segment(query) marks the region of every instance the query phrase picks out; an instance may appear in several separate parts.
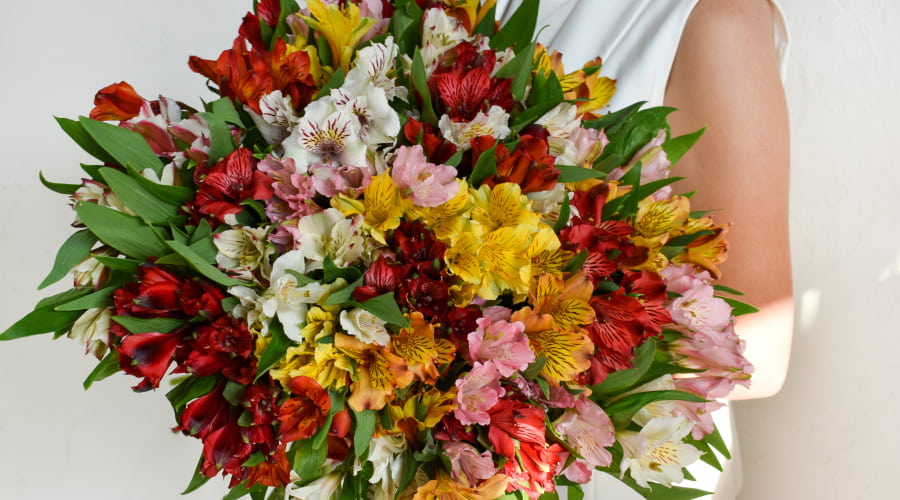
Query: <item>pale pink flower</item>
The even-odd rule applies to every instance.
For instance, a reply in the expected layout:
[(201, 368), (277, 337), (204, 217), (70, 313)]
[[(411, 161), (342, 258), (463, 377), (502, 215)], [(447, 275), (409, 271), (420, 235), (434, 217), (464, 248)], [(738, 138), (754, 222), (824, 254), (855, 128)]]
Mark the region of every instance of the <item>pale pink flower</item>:
[(597, 404), (586, 398), (580, 398), (576, 400), (574, 408), (566, 410), (561, 417), (554, 422), (554, 428), (561, 437), (570, 443), (587, 464), (593, 467), (604, 467), (610, 465), (612, 458), (611, 453), (605, 448), (615, 443), (615, 429), (610, 419)]
[(666, 282), (667, 291), (683, 294), (696, 287), (700, 283), (709, 283), (712, 279), (710, 275), (707, 271), (697, 272), (692, 264), (683, 264), (676, 266), (671, 266), (667, 267), (660, 272)]
[[(593, 473), (593, 468), (589, 466), (583, 459), (575, 459), (563, 472), (564, 476), (571, 481), (580, 484), (586, 484), (591, 480)], [(561, 455), (560, 464), (565, 465), (565, 459)]]
[(469, 350), (473, 360), (485, 362), (491, 361), (502, 376), (508, 377), (518, 370), (524, 370), (536, 357), (528, 344), (528, 339), (524, 332), (525, 326), (522, 322), (516, 321), (511, 323), (503, 320), (494, 322), (489, 318), (482, 317), (476, 321), (478, 328), (468, 334)]
[(462, 478), (464, 475), (469, 485), (474, 485), (481, 481), (492, 477), (496, 472), (496, 468), (491, 454), (488, 450), (480, 454), (475, 447), (467, 443), (456, 441), (447, 441), (442, 444), (445, 454), (450, 459), (452, 477), (458, 482), (462, 482)]
[(693, 332), (683, 332), (686, 337), (673, 341), (670, 345), (671, 351), (683, 357), (677, 362), (685, 367), (706, 370), (702, 373), (693, 377), (696, 393), (706, 395), (707, 399), (726, 397), (737, 384), (748, 386), (753, 367), (743, 355), (744, 343), (735, 333), (731, 324), (717, 332), (708, 330)]
[(457, 419), (464, 425), (478, 424), (483, 425), (490, 425), (489, 409), (494, 406), (505, 393), (499, 382), (501, 375), (492, 362), (482, 363), (476, 362), (469, 373), (455, 382), (458, 392), (457, 399), (459, 406), (454, 412)]
[(694, 288), (685, 292), (671, 303), (668, 308), (673, 320), (677, 323), (696, 331), (704, 331), (709, 330), (718, 331), (728, 326), (731, 322), (732, 307), (721, 298), (714, 297), (714, 290), (710, 284), (700, 284)]
[[(674, 406), (672, 414), (676, 416), (681, 415), (693, 423), (692, 436), (698, 440), (711, 433), (715, 430), (715, 426), (712, 413), (725, 405), (716, 401), (711, 401), (704, 403), (696, 403), (684, 401), (677, 401)], [(705, 399), (714, 399), (709, 393), (710, 386), (707, 380), (695, 378), (674, 379), (674, 385), (677, 390), (695, 394)]]
[(562, 386), (549, 385), (549, 397), (544, 394), (543, 390), (539, 384), (535, 382), (530, 382), (520, 375), (510, 378), (517, 386), (523, 395), (539, 404), (552, 408), (574, 408), (576, 399), (575, 396)]
[(266, 203), (266, 214), (272, 221), (277, 222), (294, 219), (319, 212), (323, 209), (312, 199), (317, 195), (309, 176), (297, 172), (294, 160), (287, 158), (282, 160), (269, 156), (258, 163), (258, 169), (274, 180), (272, 185), (273, 195)]
[(437, 165), (428, 162), (420, 145), (410, 147), (402, 146), (398, 149), (393, 165), (391, 180), (401, 189), (405, 196), (411, 196), (413, 203), (418, 206), (425, 207), (435, 207), (442, 204), (451, 199), (458, 193), (459, 185), (456, 181), (457, 171), (455, 167), (444, 165)]
[(374, 173), (374, 169), (370, 166), (357, 167), (346, 165), (337, 167), (325, 165), (313, 165), (309, 169), (315, 191), (327, 197), (332, 197), (338, 194), (348, 194), (352, 196), (366, 188), (369, 184)]
[(493, 306), (482, 307), (482, 315), (487, 318), (490, 318), (491, 321), (507, 321), (510, 319), (512, 312), (509, 308), (502, 306), (497, 305)]

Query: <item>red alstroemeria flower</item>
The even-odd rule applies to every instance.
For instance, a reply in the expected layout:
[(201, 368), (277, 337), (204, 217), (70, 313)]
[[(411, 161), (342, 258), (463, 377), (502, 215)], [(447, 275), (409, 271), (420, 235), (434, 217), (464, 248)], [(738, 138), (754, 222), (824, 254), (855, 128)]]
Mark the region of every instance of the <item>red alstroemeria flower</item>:
[(183, 279), (158, 266), (147, 265), (139, 268), (137, 281), (127, 284), (113, 293), (113, 301), (116, 315), (134, 316), (146, 318), (165, 317), (183, 317), (183, 312), (179, 297), (179, 292), (183, 284)]
[(442, 317), (447, 311), (450, 305), (449, 286), (442, 281), (430, 279), (425, 277), (420, 277), (404, 281), (402, 285), (398, 300), (407, 304), (413, 309), (432, 319)]
[(296, 395), (285, 401), (279, 408), (279, 438), (284, 442), (290, 442), (311, 437), (323, 426), (328, 415), (331, 404), (329, 395), (316, 380), (305, 376), (298, 376), (290, 380), (289, 386), (292, 393)]
[(383, 256), (379, 256), (366, 271), (363, 276), (364, 280), (364, 284), (356, 288), (353, 293), (353, 298), (359, 302), (363, 302), (380, 295), (394, 291), (408, 274), (410, 266), (396, 262), (391, 263)]
[(180, 290), (179, 298), (181, 307), (185, 314), (190, 317), (200, 317), (212, 321), (218, 318), (224, 314), (221, 305), (221, 301), (225, 298), (225, 293), (221, 288), (214, 284), (201, 280), (193, 279), (185, 281)]
[(182, 343), (181, 335), (174, 333), (165, 333), (147, 332), (149, 333), (132, 334), (125, 337), (120, 345), (115, 347), (119, 353), (119, 366), (125, 372), (138, 377), (143, 377), (142, 381), (132, 389), (138, 392), (142, 392), (157, 388), (161, 379), (172, 362), (175, 351)]
[(276, 488), (282, 488), (292, 481), (290, 481), (291, 464), (287, 457), (285, 450), (285, 446), (281, 445), (276, 452), (270, 455), (261, 463), (255, 466), (245, 468), (241, 481), (245, 481), (248, 487), (258, 484)]
[(256, 373), (256, 359), (252, 356), (254, 345), (254, 339), (243, 320), (233, 319), (228, 316), (222, 316), (214, 322), (200, 326), (196, 331), (193, 339), (186, 344), (189, 350), (187, 355), (180, 363), (182, 368), (199, 377), (220, 373), (229, 379), (244, 384), (251, 383)]
[(223, 396), (225, 382), (220, 382), (211, 392), (196, 399), (188, 404), (180, 419), (180, 425), (174, 428), (173, 431), (178, 431), (203, 439), (213, 431), (220, 428), (233, 419), (234, 408)]
[[(498, 144), (494, 153), (496, 161), (496, 173), (487, 178), (484, 182), (493, 188), (496, 184), (508, 183), (514, 183), (519, 185), (523, 194), (550, 190), (555, 186), (560, 173), (554, 164), (556, 159), (549, 154), (549, 146), (546, 138), (532, 135), (522, 135), (515, 149), (511, 153), (503, 143)], [(497, 142), (492, 136), (481, 136), (472, 139), (472, 145), (473, 157), (479, 157)]]
[[(423, 147), (424, 153), (428, 161), (435, 164), (445, 164), (457, 151), (456, 145), (444, 138), (438, 127), (418, 121), (414, 118), (409, 118), (404, 127), (404, 135), (411, 144), (419, 144)], [(459, 171), (460, 176), (467, 175), (471, 172), (471, 165), (469, 165), (467, 172)]]
[(491, 418), (488, 436), (495, 452), (508, 458), (514, 460), (518, 449), (524, 443), (528, 443), (546, 446), (545, 427), (545, 414), (542, 409), (517, 400), (499, 400), (488, 412)]
[(95, 120), (105, 121), (118, 120), (123, 121), (137, 116), (146, 100), (138, 94), (132, 86), (126, 82), (122, 81), (105, 87), (97, 92), (94, 99), (94, 107), (91, 111), (89, 117)]
[(657, 335), (661, 333), (662, 326), (673, 323), (671, 315), (665, 307), (665, 303), (668, 298), (665, 282), (659, 274), (653, 271), (644, 270), (642, 271), (625, 271), (620, 285), (627, 294), (638, 297), (641, 303), (648, 314), (648, 320), (645, 326), (648, 335)]
[(408, 222), (404, 221), (393, 231), (388, 239), (388, 245), (396, 252), (398, 261), (411, 266), (411, 272), (415, 272), (433, 279), (440, 279), (442, 275), (444, 253), (446, 249), (446, 245), (435, 238), (433, 233), (427, 226), (420, 222)]
[(206, 477), (213, 477), (220, 469), (232, 475), (232, 482), (240, 482), (241, 470), (241, 464), (246, 461), (254, 451), (254, 446), (245, 439), (243, 427), (239, 426), (236, 420), (233, 420), (207, 434), (203, 440), (203, 461), (200, 469)]
[(231, 153), (210, 169), (207, 175), (198, 181), (199, 190), (194, 203), (200, 213), (213, 216), (220, 221), (225, 222), (226, 216), (238, 214), (242, 209), (240, 203), (248, 199), (261, 200), (266, 200), (273, 196), (272, 179), (256, 168), (257, 161), (249, 150), (245, 148), (240, 148)]
[(273, 424), (277, 418), (277, 406), (276, 391), (272, 386), (260, 381), (246, 389), (241, 397), (241, 403), (250, 413), (253, 417), (253, 423), (257, 425)]

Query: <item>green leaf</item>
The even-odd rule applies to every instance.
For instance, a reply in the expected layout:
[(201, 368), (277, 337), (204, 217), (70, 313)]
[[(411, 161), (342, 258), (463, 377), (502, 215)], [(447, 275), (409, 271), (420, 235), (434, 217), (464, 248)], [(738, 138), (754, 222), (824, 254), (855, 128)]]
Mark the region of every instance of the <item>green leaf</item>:
[(199, 460), (189, 484), (186, 488), (181, 494), (186, 495), (196, 490), (206, 483), (210, 478), (203, 474), (202, 469), (202, 465), (204, 461), (204, 457), (202, 454)]
[(286, 20), (288, 16), (299, 11), (299, 6), (295, 0), (280, 0), (280, 12), (278, 21), (277, 21), (271, 41), (270, 50), (274, 48), (276, 41), (280, 38), (286, 39), (289, 28)]
[(740, 316), (759, 312), (759, 309), (753, 306), (735, 299), (727, 297), (720, 297), (732, 307), (734, 316)]
[(574, 273), (580, 270), (586, 261), (588, 256), (588, 251), (584, 250), (574, 256), (570, 262), (564, 267), (563, 271), (567, 273)]
[(65, 118), (55, 117), (56, 121), (64, 131), (71, 138), (86, 152), (92, 156), (105, 163), (114, 163), (114, 159), (89, 135), (79, 121)]
[(140, 266), (141, 262), (132, 259), (120, 258), (97, 255), (93, 257), (104, 265), (112, 270), (122, 271), (133, 275), (136, 274)]
[(323, 281), (326, 283), (332, 283), (339, 278), (344, 278), (347, 282), (352, 282), (360, 278), (363, 274), (357, 267), (340, 267), (336, 265), (329, 255), (326, 257), (323, 263), (323, 270), (324, 276)]
[(668, 241), (664, 246), (661, 251), (663, 255), (670, 259), (684, 251), (685, 247), (695, 240), (703, 236), (713, 234), (713, 232), (709, 230), (702, 230), (697, 232), (679, 236)]
[(71, 195), (75, 193), (82, 186), (79, 184), (66, 184), (50, 182), (44, 177), (42, 172), (39, 172), (39, 178), (42, 184), (49, 189), (60, 194)]
[(600, 118), (595, 120), (582, 122), (582, 126), (587, 128), (602, 129), (607, 129), (608, 132), (613, 133), (617, 131), (617, 127), (626, 121), (636, 113), (647, 102), (645, 101), (635, 103), (615, 112), (607, 114)]
[(83, 387), (86, 391), (91, 387), (93, 383), (107, 378), (113, 374), (119, 371), (118, 352), (114, 349), (110, 349), (106, 356), (101, 360), (83, 382)]
[(522, 372), (522, 376), (529, 381), (534, 381), (538, 376), (543, 369), (546, 364), (547, 360), (546, 356), (540, 356), (535, 359), (535, 361), (528, 365), (525, 371)]
[(489, 37), (493, 36), (495, 31), (496, 5), (488, 11), (484, 17), (475, 28), (473, 32), (475, 34), (480, 34)]
[(401, 53), (407, 55), (411, 55), (421, 40), (421, 33), (420, 33), (423, 10), (412, 0), (395, 0), (394, 4), (396, 8), (395, 13), (391, 16), (389, 30), (394, 36), (395, 40)]
[(89, 294), (69, 302), (56, 306), (53, 310), (60, 311), (84, 311), (88, 309), (106, 307), (112, 306), (112, 293), (119, 287), (107, 287)]
[(182, 326), (186, 324), (184, 320), (172, 318), (140, 318), (128, 316), (113, 316), (112, 319), (133, 334), (153, 332), (160, 333), (170, 333)]
[(718, 428), (716, 426), (712, 433), (706, 435), (703, 440), (720, 453), (727, 459), (731, 459), (732, 457), (725, 442), (720, 433)]
[(478, 159), (469, 178), (469, 184), (474, 188), (476, 188), (485, 180), (496, 173), (496, 163), (495, 150), (497, 146), (495, 145), (482, 153)]
[(370, 299), (360, 304), (360, 307), (386, 322), (404, 328), (408, 328), (410, 323), (404, 316), (396, 302), (393, 291)]
[(244, 384), (230, 380), (226, 384), (222, 392), (222, 395), (225, 400), (233, 406), (237, 407), (241, 406), (241, 398), (246, 390), (247, 388)]
[(146, 190), (134, 179), (127, 174), (113, 168), (105, 167), (100, 170), (109, 187), (124, 204), (149, 224), (161, 224), (166, 223), (176, 215), (178, 207), (163, 201)]
[(439, 122), (433, 108), (432, 97), (429, 90), (424, 62), (418, 47), (416, 47), (410, 71), (410, 75), (414, 89), (420, 96), (422, 100), (422, 122), (435, 125)]
[(321, 475), (321, 468), (327, 456), (328, 447), (325, 445), (315, 446), (314, 439), (305, 439), (298, 442), (299, 447), (293, 464), (294, 469), (303, 481), (311, 480), (316, 478)]
[(167, 240), (166, 244), (200, 274), (221, 285), (226, 286), (237, 286), (248, 285), (243, 281), (230, 278), (221, 271), (210, 264), (192, 248), (173, 240)]
[(0, 335), (0, 341), (17, 339), (39, 334), (55, 332), (69, 329), (72, 325), (83, 313), (82, 311), (56, 311), (54, 307), (80, 298), (92, 290), (68, 290), (59, 294), (46, 298), (39, 302), (33, 311), (12, 325)]
[(112, 157), (116, 163), (123, 167), (130, 163), (140, 171), (150, 169), (159, 176), (162, 172), (163, 164), (142, 136), (136, 132), (114, 125), (94, 120), (81, 116), (79, 120), (84, 129), (98, 145)]
[(650, 338), (635, 349), (635, 356), (633, 362), (634, 367), (617, 371), (610, 374), (604, 381), (599, 384), (595, 385), (591, 388), (592, 394), (603, 396), (620, 393), (625, 391), (634, 387), (637, 383), (648, 370), (653, 362), (656, 351), (656, 341)]
[(140, 173), (132, 164), (127, 164), (126, 168), (131, 177), (144, 189), (161, 200), (169, 204), (179, 206), (183, 205), (193, 200), (196, 194), (194, 190), (185, 186), (177, 186), (160, 184), (151, 180)]
[(206, 121), (210, 130), (210, 145), (208, 165), (213, 165), (219, 162), (223, 158), (235, 150), (235, 146), (232, 134), (230, 128), (223, 118), (213, 113), (206, 112), (202, 112), (197, 115)]
[(260, 451), (256, 451), (246, 460), (240, 465), (243, 467), (254, 467), (262, 463), (266, 460), (266, 456)]
[(683, 156), (700, 138), (705, 132), (707, 127), (703, 127), (695, 132), (683, 135), (670, 139), (664, 143), (663, 148), (671, 165), (675, 165)]
[(375, 429), (376, 419), (376, 411), (367, 409), (360, 412), (353, 410), (356, 425), (355, 425), (353, 445), (355, 453), (357, 457), (362, 457), (368, 448)]
[(315, 96), (315, 99), (330, 95), (331, 90), (338, 88), (344, 83), (345, 78), (345, 74), (341, 68), (337, 68), (331, 77)]
[(286, 351), (293, 343), (284, 333), (283, 327), (277, 319), (272, 319), (269, 326), (269, 331), (271, 339), (258, 363), (256, 381), (269, 370), (272, 366), (283, 358)]
[(242, 128), (246, 128), (231, 98), (222, 98), (208, 104), (213, 113), (226, 122)]
[[(212, 375), (200, 377), (189, 375), (175, 387), (166, 393), (167, 398), (178, 416), (182, 408), (186, 406), (188, 402), (210, 393), (221, 379), (220, 375)], [(190, 432), (196, 432), (193, 428)]]
[(517, 132), (528, 125), (534, 122), (556, 106), (559, 102), (547, 101), (528, 108), (513, 119), (510, 128), (513, 132)]
[(659, 401), (675, 401), (706, 402), (706, 400), (695, 395), (681, 391), (673, 390), (663, 390), (643, 392), (629, 395), (617, 400), (604, 408), (618, 430), (627, 425), (638, 411), (648, 404)]
[(557, 221), (554, 225), (554, 230), (557, 234), (564, 229), (568, 224), (571, 213), (570, 201), (568, 195), (564, 197)]
[(495, 76), (497, 78), (512, 78), (511, 92), (513, 97), (517, 102), (523, 100), (530, 80), (531, 69), (533, 61), (534, 43), (529, 43), (517, 51), (517, 55), (498, 70)]
[(556, 165), (556, 168), (560, 171), (560, 175), (556, 182), (563, 183), (576, 182), (589, 179), (600, 178), (604, 178), (607, 173), (579, 166), (561, 165)]
[(490, 41), (490, 49), (501, 51), (513, 45), (515, 53), (522, 51), (524, 47), (530, 43), (534, 34), (537, 23), (539, 0), (524, 0), (521, 5), (513, 14), (507, 22)]
[(92, 203), (78, 202), (75, 207), (76, 212), (79, 218), (101, 241), (127, 255), (142, 261), (148, 260), (152, 257), (161, 255), (167, 252), (167, 248), (157, 237), (153, 230), (136, 217), (105, 207)]
[(330, 294), (323, 305), (327, 306), (344, 304), (352, 300), (351, 298), (354, 290), (363, 283), (363, 278), (361, 277), (343, 289), (342, 289)]
[(244, 484), (242, 483), (231, 488), (227, 494), (223, 498), (223, 500), (236, 500), (250, 494), (250, 490), (246, 488)]
[(727, 293), (733, 295), (739, 296), (743, 296), (745, 294), (738, 290), (722, 285), (713, 285), (714, 290), (718, 292)]
[(58, 281), (67, 275), (72, 268), (89, 257), (90, 252), (97, 240), (97, 239), (89, 230), (80, 230), (69, 237), (63, 244), (57, 253), (54, 264), (51, 270), (38, 287), (38, 289), (42, 289)]

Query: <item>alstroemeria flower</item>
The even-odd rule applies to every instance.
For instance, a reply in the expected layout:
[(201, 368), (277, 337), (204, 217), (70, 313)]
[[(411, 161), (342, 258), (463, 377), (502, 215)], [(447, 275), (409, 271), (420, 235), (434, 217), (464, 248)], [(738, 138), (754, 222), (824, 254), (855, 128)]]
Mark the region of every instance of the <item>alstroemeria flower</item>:
[(612, 460), (611, 453), (605, 448), (613, 445), (615, 441), (615, 429), (611, 421), (604, 411), (595, 403), (587, 398), (583, 397), (577, 399), (574, 408), (566, 410), (560, 418), (555, 421), (553, 425), (558, 434), (570, 444), (591, 468), (609, 466)]
[(363, 342), (369, 344), (377, 344), (385, 347), (390, 341), (390, 334), (385, 327), (386, 322), (373, 314), (361, 308), (353, 308), (355, 309), (341, 311), (340, 316), (340, 323), (346, 332)]
[(305, 113), (291, 134), (283, 143), (286, 158), (293, 158), (299, 172), (305, 173), (312, 164), (322, 164), (336, 166), (349, 166), (362, 167), (367, 165), (366, 156), (366, 144), (361, 140), (359, 119), (352, 113), (338, 108), (331, 96), (325, 96), (309, 104), (305, 109)]
[(369, 445), (368, 460), (373, 466), (373, 472), (369, 481), (370, 485), (369, 492), (372, 499), (379, 500), (392, 500), (398, 490), (403, 477), (406, 458), (407, 441), (403, 435), (395, 435), (385, 434), (371, 440)]
[(478, 112), (471, 121), (455, 122), (446, 114), (441, 117), (438, 124), (444, 139), (456, 145), (459, 149), (464, 150), (470, 148), (470, 140), (478, 136), (489, 135), (496, 139), (504, 139), (510, 134), (509, 121), (509, 113), (499, 106), (491, 106), (487, 112)]
[(505, 393), (499, 382), (501, 375), (492, 362), (481, 363), (477, 361), (470, 372), (457, 380), (455, 384), (458, 390), (457, 400), (460, 406), (453, 412), (457, 419), (464, 425), (478, 424), (483, 425), (490, 425), (491, 417), (488, 412), (499, 400)]
[(359, 218), (347, 219), (338, 209), (330, 208), (321, 212), (303, 217), (298, 221), (297, 226), (300, 232), (299, 249), (309, 261), (308, 266), (309, 270), (319, 269), (326, 258), (330, 257), (335, 264), (342, 267), (353, 264), (362, 254), (364, 247), (364, 242), (360, 232)]
[(262, 277), (267, 277), (269, 273), (269, 265), (268, 260), (275, 250), (266, 244), (267, 227), (242, 227), (238, 229), (227, 230), (213, 235), (213, 241), (217, 249), (216, 262), (219, 268), (224, 269), (232, 277), (249, 280), (254, 279), (254, 275), (258, 271)]
[(498, 371), (504, 377), (508, 377), (517, 371), (523, 370), (535, 360), (535, 355), (528, 344), (528, 339), (524, 332), (525, 326), (522, 322), (492, 321), (488, 318), (482, 318), (477, 321), (478, 329), (468, 334), (469, 350), (472, 359), (482, 362), (491, 361)]
[(423, 207), (435, 207), (446, 202), (455, 196), (459, 189), (459, 185), (456, 181), (457, 169), (451, 166), (445, 165), (438, 165), (427, 162), (420, 144), (411, 147), (401, 146), (397, 151), (397, 155), (393, 163), (392, 176), (394, 183), (402, 192), (404, 197), (411, 197), (413, 204)]
[(699, 459), (701, 452), (693, 446), (684, 442), (684, 437), (691, 431), (691, 424), (684, 417), (659, 417), (648, 422), (639, 433), (632, 431), (622, 431), (617, 434), (618, 440), (622, 443), (624, 455), (621, 465), (621, 476), (628, 471), (638, 484), (644, 487), (649, 487), (649, 482), (661, 483), (667, 487), (684, 479), (683, 468)]
[(289, 387), (293, 396), (285, 401), (278, 407), (279, 437), (285, 443), (312, 437), (324, 424), (331, 406), (331, 402), (327, 391), (322, 388), (314, 379), (303, 376), (298, 376), (290, 380)]
[(91, 110), (89, 117), (95, 120), (105, 121), (118, 120), (127, 120), (138, 115), (143, 104), (146, 100), (138, 94), (132, 86), (126, 82), (123, 81), (118, 83), (112, 84), (98, 91), (94, 99), (94, 103), (95, 107)]
[(474, 446), (460, 441), (449, 441), (442, 443), (442, 447), (451, 464), (451, 472), (455, 481), (465, 484), (474, 485), (495, 475), (497, 471), (491, 454), (488, 450), (480, 454)]
[(133, 334), (126, 336), (116, 348), (119, 353), (119, 365), (122, 370), (137, 377), (143, 377), (141, 382), (132, 389), (138, 392), (142, 392), (159, 387), (159, 383), (171, 364), (176, 350), (182, 343), (181, 335), (174, 333), (165, 333), (149, 332), (147, 333)]
[(228, 223), (235, 223), (234, 216), (242, 211), (241, 202), (251, 199), (264, 201), (270, 198), (273, 193), (271, 186), (272, 180), (256, 168), (257, 160), (253, 158), (251, 151), (245, 148), (240, 148), (231, 153), (210, 169), (207, 175), (198, 182), (198, 191), (194, 204), (200, 213), (213, 216), (220, 221)]

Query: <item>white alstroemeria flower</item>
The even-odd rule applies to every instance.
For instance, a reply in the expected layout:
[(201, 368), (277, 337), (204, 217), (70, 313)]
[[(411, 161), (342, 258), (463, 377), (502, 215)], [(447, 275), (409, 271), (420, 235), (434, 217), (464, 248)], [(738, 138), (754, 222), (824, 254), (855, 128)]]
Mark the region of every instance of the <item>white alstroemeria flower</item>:
[(386, 346), (390, 341), (390, 335), (388, 331), (385, 327), (386, 322), (382, 320), (373, 314), (361, 308), (355, 308), (351, 310), (342, 310), (340, 314), (340, 324), (347, 333), (365, 343)]
[(338, 108), (352, 113), (357, 119), (360, 124), (361, 139), (368, 146), (374, 146), (380, 144), (393, 143), (400, 131), (400, 119), (396, 111), (390, 106), (384, 90), (375, 86), (369, 86), (356, 95), (342, 88), (332, 90), (331, 94)]
[(279, 143), (288, 136), (295, 125), (299, 122), (300, 118), (293, 109), (290, 96), (285, 96), (279, 89), (263, 96), (259, 101), (260, 115), (248, 106), (244, 107), (267, 142), (272, 145)]
[[(368, 461), (372, 463), (374, 467), (373, 473), (369, 481), (372, 485), (369, 489), (370, 497), (376, 500), (393, 500), (401, 482), (404, 468), (405, 454), (407, 443), (404, 435), (384, 435), (373, 439), (370, 443)], [(361, 469), (360, 463), (356, 466)]]
[(372, 86), (382, 89), (388, 102), (397, 97), (405, 101), (409, 90), (402, 86), (397, 86), (395, 80), (391, 75), (394, 70), (394, 64), (399, 48), (394, 44), (393, 37), (388, 37), (384, 43), (373, 43), (358, 52), (354, 65), (347, 73), (342, 88), (351, 95), (360, 95)]
[(254, 279), (254, 272), (258, 270), (263, 277), (269, 277), (269, 257), (274, 253), (274, 249), (266, 243), (267, 228), (257, 228), (243, 227), (238, 229), (226, 230), (213, 236), (214, 243), (218, 250), (216, 261), (217, 265), (228, 272), (230, 276), (250, 280)]
[(562, 102), (539, 118), (535, 123), (544, 126), (551, 137), (564, 138), (568, 137), (574, 130), (581, 126), (581, 121), (577, 116), (577, 107), (570, 103)]
[[(333, 471), (301, 487), (292, 482), (286, 488), (285, 497), (300, 500), (331, 500), (343, 480), (343, 474), (339, 471)], [(333, 468), (341, 463), (329, 459), (325, 462), (327, 466), (330, 462), (334, 463)], [(292, 470), (291, 480), (296, 481), (300, 479)]]
[(294, 159), (298, 173), (306, 173), (311, 164), (321, 164), (333, 166), (350, 166), (361, 167), (366, 166), (366, 146), (360, 137), (360, 124), (356, 116), (349, 111), (337, 107), (332, 96), (325, 96), (307, 105), (305, 116), (301, 118), (291, 134), (283, 143), (285, 157)]
[(76, 320), (67, 336), (84, 344), (86, 348), (86, 353), (90, 353), (98, 359), (102, 359), (107, 351), (109, 343), (109, 333), (110, 319), (112, 315), (111, 308), (93, 308), (87, 310)]
[(317, 282), (299, 286), (298, 279), (294, 273), (302, 274), (305, 270), (305, 258), (303, 252), (299, 250), (293, 250), (282, 255), (274, 262), (270, 280), (270, 288), (266, 295), (268, 299), (263, 305), (263, 312), (270, 317), (277, 316), (283, 327), (285, 335), (294, 342), (300, 343), (304, 340), (301, 336), (302, 325), (306, 323), (307, 305), (317, 303), (329, 288)]
[(489, 135), (497, 139), (504, 139), (510, 134), (509, 121), (509, 114), (499, 106), (493, 105), (487, 113), (479, 112), (475, 118), (469, 122), (453, 122), (447, 114), (443, 115), (439, 121), (439, 127), (444, 138), (453, 143), (462, 150), (470, 149), (470, 139), (478, 136)]
[(469, 33), (459, 20), (450, 16), (441, 8), (433, 8), (425, 11), (423, 18), (421, 54), (423, 59), (427, 74), (430, 75), (436, 62), (440, 56), (457, 45), (461, 42), (470, 40)]
[(362, 255), (364, 241), (359, 231), (359, 222), (357, 218), (347, 219), (338, 209), (330, 208), (322, 212), (303, 217), (298, 222), (297, 226), (301, 234), (299, 248), (305, 257), (310, 260), (309, 266), (310, 270), (320, 269), (326, 257), (331, 257), (335, 264), (342, 267), (354, 262)]
[(532, 201), (532, 211), (541, 214), (541, 222), (552, 227), (556, 224), (561, 213), (562, 207), (569, 194), (564, 184), (557, 183), (552, 190), (528, 193), (526, 197)]
[(249, 329), (258, 333), (263, 336), (268, 336), (268, 326), (272, 316), (267, 316), (263, 309), (263, 305), (266, 299), (256, 293), (252, 288), (241, 286), (230, 287), (227, 291), (230, 295), (238, 299), (239, 303), (230, 311), (233, 316), (245, 320)]
[(107, 207), (126, 214), (137, 216), (136, 213), (124, 205), (118, 197), (105, 185), (89, 179), (85, 179), (81, 187), (76, 190), (71, 198), (77, 202), (83, 202), (94, 203), (100, 206)]
[(683, 442), (684, 437), (691, 431), (692, 424), (683, 417), (658, 417), (649, 421), (640, 432), (624, 431), (617, 434), (617, 438), (622, 444), (624, 454), (621, 464), (621, 476), (630, 471), (631, 476), (643, 487), (649, 487), (649, 482), (661, 483), (667, 487), (684, 479), (683, 468), (699, 459), (702, 453), (692, 445)]
[(109, 269), (94, 256), (112, 257), (116, 256), (117, 252), (107, 247), (102, 250), (94, 252), (81, 262), (71, 269), (73, 276), (75, 287), (81, 287), (90, 286), (96, 289), (102, 288), (102, 284), (109, 273)]

